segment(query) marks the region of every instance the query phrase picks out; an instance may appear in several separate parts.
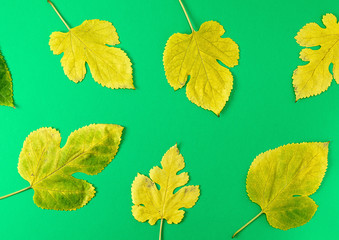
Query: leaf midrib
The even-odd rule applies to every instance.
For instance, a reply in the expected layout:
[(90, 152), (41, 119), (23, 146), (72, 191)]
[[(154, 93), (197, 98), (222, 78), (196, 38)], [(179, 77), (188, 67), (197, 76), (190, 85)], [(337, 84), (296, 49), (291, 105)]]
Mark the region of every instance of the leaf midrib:
[[(85, 154), (91, 151), (87, 150), (87, 151), (81, 150), (83, 151), (79, 153), (71, 158), (72, 159), (66, 162), (66, 163), (49, 174), (45, 177), (36, 182), (37, 183), (32, 183), (31, 187), (33, 188), (34, 186), (35, 185), (45, 180), (51, 176), (52, 175), (53, 175), (60, 170), (65, 167), (72, 162), (84, 154)], [(107, 136), (104, 138), (96, 144), (90, 147), (89, 149), (91, 149), (95, 147), (105, 141), (110, 136)], [(59, 151), (60, 151), (64, 148), (61, 149), (60, 147)]]
[(70, 163), (72, 162), (82, 155), (83, 154), (87, 152), (83, 152), (79, 154), (72, 159), (68, 161), (62, 166), (58, 168), (49, 174), (45, 177), (34, 183), (32, 183), (31, 187), (35, 187), (33, 186), (45, 180), (51, 176), (52, 175), (53, 175), (60, 170), (66, 166)]
[[(339, 42), (339, 37), (338, 39), (328, 50), (324, 55), (323, 57), (315, 67), (314, 70), (313, 70), (311, 75), (302, 88), (299, 90), (297, 91), (301, 91), (304, 90), (310, 80), (312, 79), (315, 72), (319, 66), (328, 55), (328, 54)], [(331, 61), (332, 63), (332, 60)]]
[[(306, 165), (302, 168), (299, 168), (295, 174), (291, 179), (290, 181), (286, 183), (284, 187), (280, 190), (272, 200), (268, 202), (266, 206), (263, 209), (262, 207), (262, 212), (264, 212), (268, 210), (270, 205), (273, 203), (276, 198), (280, 195), (282, 191), (286, 189), (293, 181), (295, 177), (299, 174), (301, 170), (306, 169), (304, 168), (308, 167), (308, 164), (304, 164)], [(315, 157), (319, 155), (319, 153), (318, 153), (312, 157), (308, 162), (308, 163), (312, 161)], [(312, 193), (308, 195), (306, 196), (308, 196), (312, 194)]]
[[(127, 78), (126, 78), (118, 71), (110, 64), (105, 61), (105, 59), (104, 59), (93, 50), (86, 45), (81, 39), (81, 38), (77, 36), (74, 32), (73, 33), (71, 29), (69, 32), (71, 36), (72, 34), (86, 47), (86, 51), (88, 49), (90, 51), (96, 56), (99, 58), (106, 64), (115, 72), (120, 75), (123, 79), (128, 80)], [(104, 47), (107, 47), (110, 48), (104, 44), (103, 43)], [(86, 62), (88, 63), (87, 60)], [(114, 48), (113, 46), (112, 48)]]
[[(170, 177), (170, 174), (169, 174), (167, 179), (165, 191), (163, 202), (163, 205), (161, 217), (163, 219), (164, 214), (165, 210), (166, 203), (167, 201), (166, 202), (167, 193), (169, 188), (168, 185)], [(169, 173), (171, 173), (172, 167), (172, 163), (170, 166)]]

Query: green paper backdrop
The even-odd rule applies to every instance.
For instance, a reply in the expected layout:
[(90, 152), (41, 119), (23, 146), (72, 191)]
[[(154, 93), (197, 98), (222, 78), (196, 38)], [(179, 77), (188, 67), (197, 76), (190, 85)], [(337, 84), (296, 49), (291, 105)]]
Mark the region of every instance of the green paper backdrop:
[(177, 0), (127, 0), (123, 1), (101, 0), (53, 0), (71, 27), (79, 26), (85, 19), (99, 19), (111, 21), (116, 28), (121, 40), (120, 47), (127, 52), (133, 63), (136, 90), (112, 90), (97, 84), (89, 72), (82, 83), (76, 84), (67, 79), (60, 64), (61, 56), (52, 55), (48, 43), (50, 34), (54, 31), (67, 31), (47, 1), (1, 0), (0, 15), (0, 46), (12, 73), (16, 109), (0, 106), (0, 194), (4, 195), (28, 186), (17, 172), (18, 157), (24, 140), (30, 132), (44, 126), (51, 126), (60, 130), (64, 144), (69, 134), (76, 129), (92, 123), (115, 123), (126, 127), (120, 149), (114, 161), (98, 176), (76, 175), (93, 183), (97, 190), (97, 195), (88, 205), (77, 211), (70, 212), (42, 210), (33, 203), (31, 190), (1, 201), (0, 233), (1, 239), (119, 239), (158, 239), (159, 222), (154, 226), (136, 221), (131, 214), (131, 183), (138, 172), (145, 174), (154, 166), (160, 164), (161, 156), (177, 142), (186, 162), (186, 170), (191, 176), (189, 184), (201, 185), (201, 196), (195, 207), (186, 211), (183, 222), (178, 225), (164, 224), (164, 240), (199, 240), (230, 239), (233, 233), (260, 211), (259, 206), (251, 202), (246, 194), (245, 179), (251, 162), (259, 153), (288, 143), (308, 141), (330, 141), (329, 167), (321, 187), (312, 197), (320, 207), (311, 221), (304, 226), (285, 231), (272, 228), (263, 216), (238, 235), (238, 239), (334, 239), (339, 235), (338, 183), (339, 179), (339, 86), (333, 82), (329, 90), (319, 96), (295, 102), (291, 76), (297, 65), (304, 64), (298, 57), (301, 49), (293, 38), (302, 26), (310, 22), (321, 23), (322, 14), (331, 13), (339, 16), (339, 5), (337, 0), (234, 1), (216, 0), (184, 0), (187, 9), (196, 30), (204, 21), (216, 20), (226, 28), (226, 37), (231, 37), (240, 47), (240, 58), (239, 65), (231, 69), (235, 79), (230, 99), (219, 118), (212, 113), (196, 106), (186, 98), (185, 88), (175, 92), (168, 84), (163, 70), (162, 55), (166, 41), (174, 32), (190, 33), (189, 26)]

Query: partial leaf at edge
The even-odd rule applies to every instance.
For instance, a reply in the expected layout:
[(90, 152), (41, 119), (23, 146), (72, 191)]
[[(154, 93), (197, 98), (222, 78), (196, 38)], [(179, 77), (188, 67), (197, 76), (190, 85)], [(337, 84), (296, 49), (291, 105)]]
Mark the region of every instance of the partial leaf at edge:
[[(336, 17), (332, 14), (325, 14), (322, 19), (325, 28), (320, 27), (317, 23), (308, 23), (300, 30), (295, 38), (300, 45), (309, 48), (304, 48), (300, 53), (300, 58), (304, 61), (310, 62), (308, 64), (297, 67), (293, 74), (293, 85), (297, 101), (300, 99), (306, 98), (320, 94), (328, 89), (332, 82), (333, 78), (339, 83), (339, 24)], [(330, 71), (330, 64), (333, 64), (333, 76)], [(312, 49), (309, 47), (314, 47), (319, 45), (320, 49)]]
[(11, 75), (5, 60), (0, 50), (0, 105), (11, 106), (9, 107), (14, 107), (13, 98), (13, 91), (12, 80)]

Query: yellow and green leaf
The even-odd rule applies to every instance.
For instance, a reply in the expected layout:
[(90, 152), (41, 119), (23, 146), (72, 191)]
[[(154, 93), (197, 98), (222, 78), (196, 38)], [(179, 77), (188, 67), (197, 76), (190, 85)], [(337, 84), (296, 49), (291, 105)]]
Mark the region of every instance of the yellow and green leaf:
[[(246, 182), (248, 196), (252, 201), (260, 206), (262, 211), (253, 219), (248, 223), (250, 223), (262, 214), (266, 214), (267, 220), (271, 226), (283, 230), (298, 227), (310, 221), (316, 211), (318, 206), (309, 196), (313, 194), (319, 187), (325, 174), (327, 167), (328, 147), (329, 143), (317, 142), (310, 143), (289, 144), (263, 153), (256, 157), (251, 166), (248, 173)], [(249, 224), (247, 224), (233, 235), (234, 236), (245, 227)]]
[(44, 209), (63, 210), (75, 210), (82, 207), (90, 201), (95, 196), (95, 188), (87, 181), (75, 178), (72, 174), (79, 172), (91, 175), (95, 175), (99, 173), (112, 161), (118, 150), (123, 129), (120, 125), (104, 124), (94, 124), (82, 128), (72, 133), (69, 137), (64, 147), (60, 148), (61, 137), (58, 131), (52, 128), (42, 128), (31, 133), (25, 140), (19, 159), (18, 169), (21, 176), (30, 183), (30, 188), (34, 189), (34, 201), (37, 206)]

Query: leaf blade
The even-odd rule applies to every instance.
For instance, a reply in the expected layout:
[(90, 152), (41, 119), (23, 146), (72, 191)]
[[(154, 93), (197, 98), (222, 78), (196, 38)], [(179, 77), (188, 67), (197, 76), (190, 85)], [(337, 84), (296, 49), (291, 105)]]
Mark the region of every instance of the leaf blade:
[(10, 107), (14, 107), (13, 97), (13, 93), (12, 78), (9, 70), (5, 60), (3, 56), (1, 50), (0, 52), (0, 105), (8, 106)]
[(121, 49), (107, 45), (115, 45), (120, 43), (118, 35), (114, 26), (110, 22), (94, 19), (96, 20), (86, 20), (80, 25), (71, 29), (68, 33), (55, 32), (51, 34), (49, 44), (53, 53), (58, 55), (64, 53), (61, 62), (65, 73), (69, 79), (77, 83), (82, 81), (86, 73), (85, 62), (89, 65), (94, 80), (103, 86), (114, 89), (123, 88), (134, 89), (132, 73), (132, 64), (126, 53)]
[[(289, 144), (260, 154), (252, 163), (247, 177), (246, 183), (247, 192), (250, 199), (261, 207), (263, 213), (267, 214), (267, 219), (271, 226), (286, 230), (292, 227), (297, 227), (302, 225), (309, 221), (315, 212), (314, 208), (315, 204), (308, 196), (312, 195), (319, 187), (325, 174), (327, 167), (328, 143), (302, 143), (300, 144)], [(295, 202), (302, 201), (308, 204), (308, 208), (303, 209), (309, 214), (304, 215), (304, 219), (300, 213), (298, 222), (292, 222), (280, 216), (288, 214), (287, 208), (285, 212), (275, 210), (285, 202), (293, 203)], [(287, 221), (278, 223), (272, 219), (277, 219), (279, 216)], [(294, 213), (298, 213), (296, 207)], [(303, 200), (305, 196), (308, 200)]]
[[(154, 225), (159, 219), (166, 219), (169, 224), (173, 223), (177, 224), (181, 222), (185, 212), (180, 208), (190, 208), (194, 206), (200, 194), (199, 186), (185, 186), (173, 195), (173, 190), (186, 184), (188, 180), (188, 173), (182, 173), (178, 175), (176, 173), (185, 167), (184, 160), (176, 145), (175, 145), (166, 152), (161, 162), (162, 168), (154, 167), (150, 172), (150, 178), (140, 174), (138, 174), (134, 181), (131, 188), (133, 205), (132, 208), (132, 213), (136, 220), (143, 222), (148, 221), (150, 225)], [(160, 185), (160, 190), (157, 189), (156, 183)]]
[[(303, 49), (300, 53), (300, 58), (304, 61), (310, 62), (307, 64), (302, 66), (298, 66), (294, 72), (292, 77), (294, 90), (296, 95), (296, 101), (313, 96), (318, 95), (327, 90), (331, 83), (333, 78), (339, 83), (338, 65), (339, 57), (338, 50), (339, 52), (339, 25), (336, 18), (333, 14), (325, 14), (322, 20), (326, 28), (321, 28), (318, 24), (314, 23), (306, 24), (298, 33), (296, 37), (297, 43), (305, 47), (309, 47), (320, 46), (320, 49), (314, 50), (307, 48)], [(333, 66), (333, 76), (330, 71), (329, 67), (332, 62)]]
[(20, 154), (18, 167), (19, 173), (24, 179), (28, 181), (35, 192), (33, 199), (37, 206), (45, 209), (64, 210), (75, 210), (82, 207), (94, 197), (95, 191), (93, 186), (85, 180), (77, 179), (71, 175), (77, 172), (81, 172), (92, 175), (100, 173), (111, 161), (115, 156), (118, 150), (120, 144), (123, 127), (111, 124), (93, 124), (82, 128), (72, 133), (69, 137), (64, 147), (60, 149), (61, 136), (57, 130), (50, 128), (42, 128), (31, 133), (26, 139), (22, 150)]
[(190, 101), (203, 108), (212, 111), (218, 116), (229, 98), (233, 85), (233, 77), (229, 69), (220, 65), (216, 60), (221, 60), (227, 67), (232, 67), (238, 64), (239, 54), (239, 49), (237, 44), (229, 38), (221, 38), (225, 31), (221, 25), (213, 20), (202, 24), (199, 30), (189, 35), (177, 33), (171, 36), (167, 42), (163, 56), (164, 67), (167, 79), (170, 85), (176, 90), (182, 87), (186, 84), (188, 76), (192, 76), (187, 84), (186, 93)]

